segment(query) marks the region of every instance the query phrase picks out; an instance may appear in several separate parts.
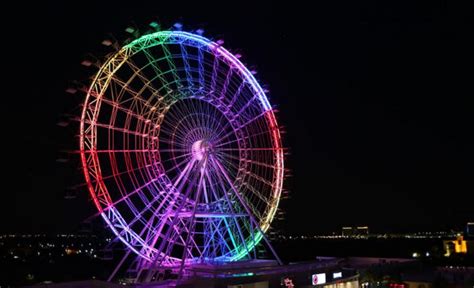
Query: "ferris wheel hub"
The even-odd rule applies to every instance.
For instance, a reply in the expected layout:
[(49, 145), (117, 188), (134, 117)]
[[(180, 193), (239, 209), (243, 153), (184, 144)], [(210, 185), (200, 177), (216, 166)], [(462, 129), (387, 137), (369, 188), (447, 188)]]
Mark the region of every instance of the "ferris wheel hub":
[(208, 141), (204, 140), (199, 140), (195, 142), (194, 142), (192, 146), (192, 152), (193, 158), (199, 161), (200, 161), (208, 157), (211, 151), (211, 147)]

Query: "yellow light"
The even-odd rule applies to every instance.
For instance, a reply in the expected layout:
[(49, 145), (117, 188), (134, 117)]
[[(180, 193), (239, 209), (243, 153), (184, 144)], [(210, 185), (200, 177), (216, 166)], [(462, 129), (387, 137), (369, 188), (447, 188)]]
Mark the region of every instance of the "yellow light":
[(467, 242), (464, 240), (462, 235), (459, 235), (456, 240), (453, 241), (453, 242), (455, 246), (455, 253), (467, 253)]

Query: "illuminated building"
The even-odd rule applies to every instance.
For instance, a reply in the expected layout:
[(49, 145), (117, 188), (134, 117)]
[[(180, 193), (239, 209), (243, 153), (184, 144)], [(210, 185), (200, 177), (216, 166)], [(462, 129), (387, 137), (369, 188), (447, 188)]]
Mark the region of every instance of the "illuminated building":
[(345, 226), (347, 227), (342, 227), (342, 236), (345, 237), (351, 237), (364, 238), (368, 238), (369, 232), (368, 226), (359, 226), (349, 227)]
[(352, 237), (353, 235), (353, 227), (342, 227), (342, 236), (345, 237)]
[(452, 255), (453, 254), (464, 254), (468, 253), (467, 242), (462, 235), (458, 235), (456, 240), (449, 240), (443, 241), (444, 245), (445, 252), (445, 256), (448, 257)]
[(352, 227), (342, 227), (342, 237), (352, 237), (354, 232), (353, 233)]
[(357, 236), (361, 237), (368, 238), (369, 232), (368, 226), (359, 226), (357, 227), (356, 228)]

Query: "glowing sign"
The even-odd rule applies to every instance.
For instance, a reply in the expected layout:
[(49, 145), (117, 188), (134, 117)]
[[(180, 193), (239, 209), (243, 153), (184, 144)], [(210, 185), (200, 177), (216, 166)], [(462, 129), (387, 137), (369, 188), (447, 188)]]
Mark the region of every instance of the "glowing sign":
[(320, 273), (318, 274), (313, 274), (312, 277), (312, 285), (326, 284), (326, 274), (324, 273)]
[(333, 273), (333, 279), (341, 278), (342, 276), (342, 272), (337, 272)]

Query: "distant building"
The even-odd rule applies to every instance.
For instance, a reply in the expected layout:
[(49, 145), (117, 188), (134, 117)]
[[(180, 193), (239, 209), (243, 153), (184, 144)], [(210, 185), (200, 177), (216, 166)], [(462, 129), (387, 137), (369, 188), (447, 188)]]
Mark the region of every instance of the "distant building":
[(357, 236), (361, 237), (368, 238), (369, 234), (369, 230), (368, 226), (360, 226), (356, 227)]
[(352, 237), (354, 234), (353, 227), (342, 227), (342, 236), (345, 237)]
[(462, 235), (458, 235), (456, 239), (454, 240), (447, 240), (443, 241), (444, 247), (444, 252), (445, 252), (444, 256), (448, 257), (454, 254), (474, 254), (474, 241), (472, 240), (468, 240), (466, 241)]
[(474, 222), (468, 222), (466, 226), (466, 236), (469, 237), (474, 237)]
[(369, 229), (368, 226), (359, 226), (349, 227), (345, 226), (347, 227), (342, 227), (342, 235), (343, 237), (356, 238), (368, 238), (369, 233)]

